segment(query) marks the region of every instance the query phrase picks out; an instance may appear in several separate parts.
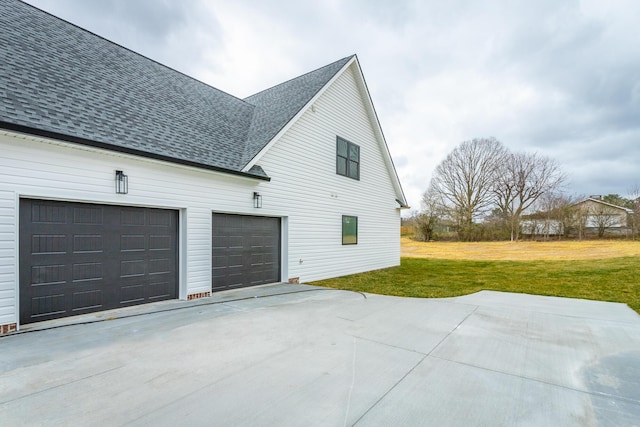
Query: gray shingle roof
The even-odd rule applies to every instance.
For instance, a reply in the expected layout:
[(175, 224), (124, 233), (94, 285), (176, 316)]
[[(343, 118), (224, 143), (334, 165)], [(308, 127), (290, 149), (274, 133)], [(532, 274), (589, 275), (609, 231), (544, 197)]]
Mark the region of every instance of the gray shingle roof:
[(247, 136), (247, 148), (243, 160), (246, 164), (306, 105), (311, 98), (323, 88), (326, 84), (353, 57), (347, 57), (316, 70), (245, 98), (248, 103), (256, 106), (253, 119)]
[[(0, 5), (0, 127), (50, 134), (69, 140), (193, 165), (239, 173), (244, 167), (346, 63), (349, 57), (242, 100), (223, 92), (17, 0), (1, 0)], [(261, 168), (252, 168), (247, 174), (266, 177)]]

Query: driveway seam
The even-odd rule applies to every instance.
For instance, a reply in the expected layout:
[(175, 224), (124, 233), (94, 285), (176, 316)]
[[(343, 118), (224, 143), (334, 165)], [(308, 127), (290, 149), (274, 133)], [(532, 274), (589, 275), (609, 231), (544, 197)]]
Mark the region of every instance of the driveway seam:
[(535, 378), (530, 377), (497, 370), (472, 364), (449, 359), (433, 355), (432, 358), (441, 360), (486, 371), (501, 374), (508, 376), (531, 381), (564, 389), (593, 396), (605, 397), (622, 400), (628, 403), (631, 403), (636, 405), (640, 405), (640, 400), (630, 398), (613, 394), (601, 392), (584, 390)]
[(126, 365), (121, 365), (109, 369), (79, 378), (60, 384), (53, 385), (53, 386), (38, 390), (32, 393), (22, 395), (12, 399), (0, 402), (0, 405), (5, 405), (9, 403), (15, 402), (25, 398), (47, 392), (58, 388), (67, 386), (71, 384), (77, 383), (85, 380), (106, 374), (123, 368)]
[(369, 342), (396, 349), (419, 354), (425, 356), (429, 354), (427, 353), (395, 345), (382, 342), (368, 338), (362, 337), (357, 335), (353, 335), (351, 334), (352, 337), (360, 340)]
[(302, 343), (292, 348), (283, 349), (267, 355), (260, 360), (252, 364), (250, 367), (246, 366), (242, 366), (223, 376), (217, 378), (213, 381), (207, 381), (204, 383), (199, 385), (178, 397), (173, 399), (173, 402), (161, 404), (155, 408), (149, 409), (144, 414), (139, 414), (134, 418), (123, 423), (123, 425), (140, 425), (140, 421), (145, 425), (144, 419), (150, 415), (155, 413), (161, 408), (171, 406), (180, 406), (179, 402), (183, 401), (196, 394), (210, 387), (225, 381), (245, 371), (250, 368), (257, 368), (272, 360), (273, 358), (292, 351), (293, 349), (302, 347)]
[(469, 313), (450, 331), (427, 353), (392, 386), (383, 394), (365, 411), (362, 414), (352, 425), (353, 426), (357, 425), (371, 410), (375, 407), (394, 389), (406, 378), (428, 357), (452, 334), (472, 315), (478, 310), (479, 306), (475, 306), (474, 310)]

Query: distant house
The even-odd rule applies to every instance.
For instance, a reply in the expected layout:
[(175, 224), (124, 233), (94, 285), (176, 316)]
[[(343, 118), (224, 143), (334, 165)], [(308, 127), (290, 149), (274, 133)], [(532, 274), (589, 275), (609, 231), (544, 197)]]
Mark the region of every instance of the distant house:
[(631, 230), (631, 218), (633, 214), (633, 210), (605, 202), (598, 196), (592, 196), (572, 205), (572, 210), (576, 212), (576, 220), (578, 229), (583, 230), (585, 235), (592, 234), (597, 234), (600, 238), (606, 234), (628, 234)]
[(398, 265), (400, 261), (400, 210), (406, 207), (406, 201), (356, 55), (349, 56), (241, 100), (18, 0), (0, 1), (0, 333), (14, 330), (22, 324), (169, 299), (192, 299), (210, 296), (214, 291), (279, 282), (310, 281)]
[(581, 237), (594, 236), (603, 237), (607, 235), (626, 235), (632, 232), (632, 222), (633, 210), (605, 202), (598, 196), (592, 196), (571, 205), (568, 209), (545, 212), (538, 212), (524, 216), (521, 222), (521, 231), (524, 236), (534, 237), (573, 236)]
[(537, 213), (524, 216), (520, 223), (521, 227), (521, 235), (524, 237), (533, 237), (538, 236), (546, 238), (564, 235), (564, 225), (563, 221), (549, 218), (545, 213)]

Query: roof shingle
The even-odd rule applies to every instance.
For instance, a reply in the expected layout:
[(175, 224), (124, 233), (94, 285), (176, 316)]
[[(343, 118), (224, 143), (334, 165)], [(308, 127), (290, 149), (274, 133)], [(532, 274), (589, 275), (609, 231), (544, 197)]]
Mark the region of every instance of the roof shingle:
[(247, 148), (243, 161), (246, 164), (311, 100), (353, 56), (342, 59), (323, 67), (245, 98), (248, 103), (256, 106), (253, 119), (250, 126), (247, 139)]
[[(351, 58), (346, 58), (242, 100), (176, 71), (18, 0), (3, 0), (0, 5), (0, 127), (15, 126), (69, 137), (75, 141), (93, 141), (105, 147), (139, 153), (205, 167), (240, 172), (244, 167)], [(265, 177), (262, 169), (252, 169), (246, 174)]]

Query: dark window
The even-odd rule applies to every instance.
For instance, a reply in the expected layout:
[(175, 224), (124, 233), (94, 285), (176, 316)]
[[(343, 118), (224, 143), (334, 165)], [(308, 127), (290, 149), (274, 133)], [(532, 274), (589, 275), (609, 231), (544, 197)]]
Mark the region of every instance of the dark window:
[(350, 216), (342, 215), (342, 245), (348, 245), (357, 244), (358, 224), (358, 218), (354, 216)]
[(336, 160), (336, 173), (345, 176), (358, 180), (360, 176), (360, 147), (342, 138), (337, 137)]

